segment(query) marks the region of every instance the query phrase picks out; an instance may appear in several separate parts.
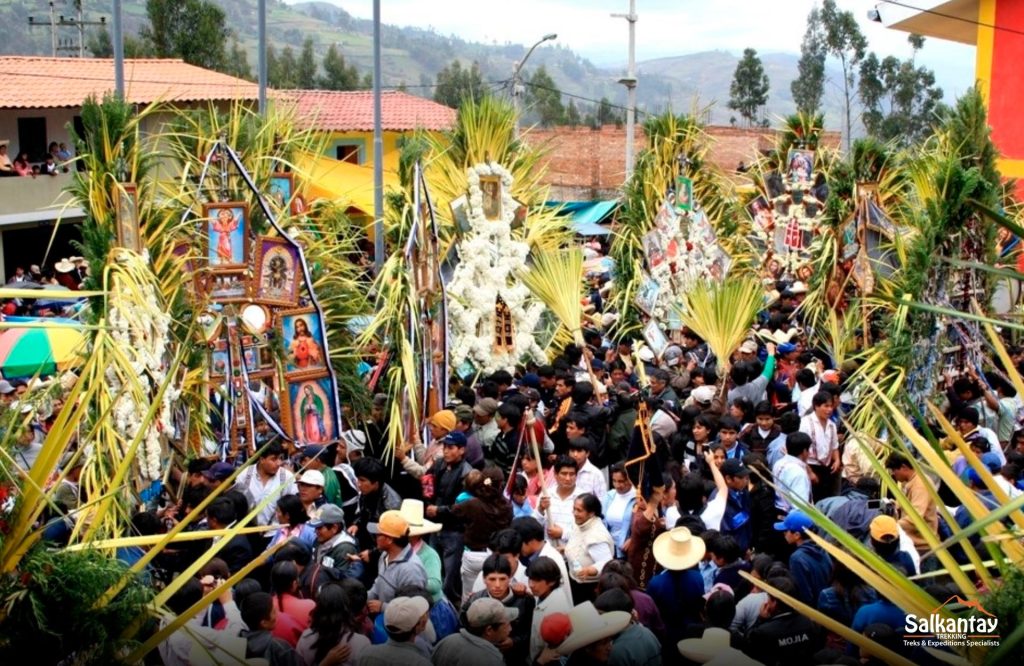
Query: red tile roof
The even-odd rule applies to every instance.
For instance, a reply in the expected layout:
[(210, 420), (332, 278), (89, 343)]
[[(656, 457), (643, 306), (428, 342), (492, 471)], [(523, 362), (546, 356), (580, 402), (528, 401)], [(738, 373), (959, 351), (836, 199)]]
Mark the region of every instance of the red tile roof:
[[(299, 90), (278, 93), (278, 99), (291, 98), (296, 103), (298, 117), (315, 129), (329, 131), (373, 131), (373, 96), (371, 91), (337, 91)], [(381, 96), (383, 130), (400, 131), (421, 129), (437, 131), (449, 129), (455, 124), (456, 110), (435, 102), (399, 91), (384, 91)]]
[[(114, 89), (114, 67), (112, 59), (0, 56), (0, 80), (4, 85), (0, 95), (0, 108), (35, 108), (78, 107), (90, 94), (99, 97)], [(224, 74), (187, 64), (179, 59), (126, 59), (124, 64), (125, 96), (127, 101), (138, 104), (147, 104), (159, 101), (182, 101), (256, 99), (259, 91), (256, 84)]]

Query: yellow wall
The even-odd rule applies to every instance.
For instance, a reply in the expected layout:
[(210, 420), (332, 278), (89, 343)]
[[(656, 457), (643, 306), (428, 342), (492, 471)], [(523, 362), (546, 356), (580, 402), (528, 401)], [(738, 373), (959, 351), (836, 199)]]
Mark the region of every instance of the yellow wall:
[[(373, 132), (331, 132), (325, 148), (325, 156), (334, 159), (336, 154), (335, 150), (338, 143), (354, 143), (360, 146), (361, 154), (360, 165), (372, 167), (374, 163), (373, 146)], [(399, 160), (398, 138), (404, 134), (402, 132), (384, 131), (382, 134), (384, 155), (383, 166), (386, 171), (397, 172)]]

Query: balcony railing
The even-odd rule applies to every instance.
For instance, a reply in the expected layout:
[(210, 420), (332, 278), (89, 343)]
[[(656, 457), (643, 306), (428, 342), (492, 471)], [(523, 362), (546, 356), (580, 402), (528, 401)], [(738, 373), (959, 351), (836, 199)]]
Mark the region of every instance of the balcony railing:
[(0, 177), (0, 227), (10, 225), (62, 219), (70, 219), (83, 217), (84, 213), (78, 206), (73, 204), (70, 196), (64, 191), (71, 183), (72, 173), (54, 175), (39, 175), (35, 177)]

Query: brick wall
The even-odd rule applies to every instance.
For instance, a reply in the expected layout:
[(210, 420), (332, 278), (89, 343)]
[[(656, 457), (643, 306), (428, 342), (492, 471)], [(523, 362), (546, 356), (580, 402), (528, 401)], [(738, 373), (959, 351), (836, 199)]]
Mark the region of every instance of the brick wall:
[[(607, 125), (599, 129), (576, 127), (535, 128), (525, 133), (524, 138), (530, 145), (546, 151), (546, 173), (542, 183), (549, 186), (551, 200), (586, 200), (615, 198), (624, 181), (626, 132), (624, 127)], [(769, 149), (775, 145), (777, 131), (772, 129), (751, 129), (709, 125), (706, 129), (713, 139), (709, 155), (710, 161), (727, 174), (733, 174), (740, 162), (748, 164), (763, 150)], [(834, 148), (839, 146), (840, 136), (839, 132), (825, 132), (821, 143)], [(635, 153), (646, 146), (646, 137), (641, 126), (637, 126), (635, 136)]]

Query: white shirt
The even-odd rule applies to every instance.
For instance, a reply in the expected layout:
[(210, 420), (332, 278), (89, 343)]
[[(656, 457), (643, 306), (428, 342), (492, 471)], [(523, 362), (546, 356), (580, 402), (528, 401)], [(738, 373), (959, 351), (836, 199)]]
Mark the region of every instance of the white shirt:
[(772, 467), (772, 473), (778, 488), (776, 503), (776, 507), (782, 511), (787, 512), (793, 507), (783, 493), (785, 491), (810, 503), (812, 495), (810, 478), (808, 473), (807, 464), (798, 458), (787, 454)]
[(801, 419), (800, 431), (809, 435), (812, 441), (809, 458), (807, 463), (811, 465), (820, 465), (825, 466), (829, 464), (832, 453), (839, 448), (836, 425), (829, 419), (823, 427), (817, 415), (812, 412)]
[(203, 663), (245, 663), (246, 641), (245, 637), (239, 637), (239, 633), (246, 628), (236, 605), (232, 600), (223, 606), (228, 625), (222, 630), (202, 626), (202, 619), (201, 615), (192, 618), (159, 645), (158, 650), (164, 664), (168, 666), (186, 666)]
[[(594, 495), (599, 501), (603, 499), (608, 491), (608, 487), (604, 477), (600, 470), (588, 459), (580, 469), (577, 474), (576, 486), (579, 495), (590, 493)], [(549, 492), (554, 492), (552, 488), (549, 488)]]
[(566, 499), (561, 499), (558, 493), (554, 488), (549, 491), (550, 505), (547, 512), (541, 515), (540, 521), (545, 528), (551, 525), (556, 525), (562, 528), (563, 532), (561, 539), (554, 539), (547, 535), (547, 542), (556, 549), (566, 544), (575, 528), (575, 519), (573, 513), (574, 500), (582, 494), (578, 482), (574, 489)]
[(798, 385), (793, 391), (799, 390), (797, 402), (797, 414), (802, 417), (813, 412), (813, 397), (819, 390), (821, 384), (816, 384), (806, 389), (798, 389)]
[[(717, 493), (714, 497), (710, 499), (702, 512), (700, 517), (703, 522), (707, 530), (719, 530), (724, 516), (728, 498), (728, 493)], [(672, 529), (675, 525), (675, 521), (670, 522), (669, 512), (667, 510), (666, 515), (666, 529)], [(675, 514), (675, 520), (679, 519), (679, 510), (675, 507), (671, 507), (676, 509)]]
[(568, 614), (573, 607), (571, 601), (567, 601), (565, 595), (561, 594), (562, 586), (554, 590), (543, 600), (537, 599), (533, 613), (530, 643), (530, 663), (534, 663), (545, 647), (541, 634), (540, 627), (543, 620), (547, 615), (554, 613), (564, 613)]
[(560, 593), (564, 596), (567, 605), (571, 608), (573, 604), (570, 582), (568, 571), (567, 563), (562, 553), (558, 551), (547, 542), (545, 542), (537, 557), (547, 557), (555, 562), (560, 571), (561, 579), (559, 587), (551, 594)]
[[(254, 508), (267, 497), (273, 495), (274, 499), (267, 502), (257, 517), (257, 524), (262, 526), (274, 524), (277, 505), (276, 500), (284, 495), (297, 494), (297, 490), (292, 473), (283, 467), (279, 469), (276, 475), (264, 483), (255, 465), (243, 471), (236, 479), (233, 489), (238, 490), (244, 494), (249, 502), (250, 509)], [(286, 486), (282, 491), (277, 492), (282, 485)]]

